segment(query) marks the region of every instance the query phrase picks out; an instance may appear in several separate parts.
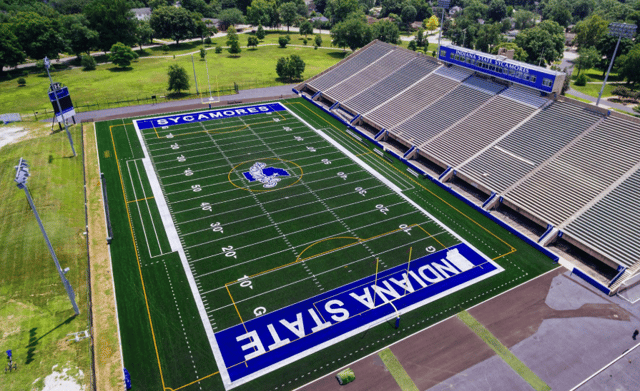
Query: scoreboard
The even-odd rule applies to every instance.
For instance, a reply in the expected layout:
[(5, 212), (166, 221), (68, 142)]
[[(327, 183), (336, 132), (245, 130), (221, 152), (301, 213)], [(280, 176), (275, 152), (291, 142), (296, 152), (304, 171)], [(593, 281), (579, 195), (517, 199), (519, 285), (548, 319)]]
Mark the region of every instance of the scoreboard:
[[(59, 123), (69, 118), (75, 117), (76, 113), (71, 100), (69, 92), (67, 87), (62, 87), (58, 84), (54, 83), (48, 94), (53, 107), (56, 119)], [(56, 95), (60, 104), (59, 108), (58, 103), (56, 100)]]

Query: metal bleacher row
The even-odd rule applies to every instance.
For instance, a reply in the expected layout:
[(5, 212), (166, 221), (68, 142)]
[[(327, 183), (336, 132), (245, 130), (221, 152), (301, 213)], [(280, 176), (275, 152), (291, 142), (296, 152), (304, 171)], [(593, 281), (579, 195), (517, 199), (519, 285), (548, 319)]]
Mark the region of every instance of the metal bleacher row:
[(543, 226), (550, 224), (562, 232), (567, 241), (594, 254), (610, 266), (640, 267), (640, 247), (636, 238), (640, 233), (640, 122), (616, 113), (612, 114), (569, 99), (552, 100), (529, 88), (489, 78), (466, 69), (441, 63), (432, 58), (375, 40), (328, 71), (295, 87), (329, 110), (341, 108), (351, 115), (355, 125), (366, 134), (377, 134), (380, 143), (389, 137), (408, 148), (416, 147), (422, 157), (444, 168), (453, 167), (460, 178), (487, 193), (494, 192), (503, 196), (503, 202)]

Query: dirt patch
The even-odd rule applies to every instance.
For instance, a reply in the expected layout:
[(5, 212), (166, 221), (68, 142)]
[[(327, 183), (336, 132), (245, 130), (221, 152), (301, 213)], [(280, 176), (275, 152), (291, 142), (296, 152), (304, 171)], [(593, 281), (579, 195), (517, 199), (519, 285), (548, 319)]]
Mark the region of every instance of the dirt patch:
[(83, 382), (84, 374), (82, 370), (65, 368), (60, 372), (56, 370), (58, 364), (52, 367), (53, 372), (44, 379), (44, 386), (42, 391), (84, 391)]
[[(119, 390), (120, 388), (113, 385), (112, 379), (122, 379), (122, 367), (119, 340), (117, 333), (117, 321), (115, 300), (111, 289), (104, 288), (113, 286), (111, 263), (106, 238), (106, 232), (104, 212), (100, 183), (95, 130), (93, 124), (84, 124), (85, 160), (87, 187), (89, 246), (92, 294), (93, 329), (96, 373), (96, 386), (98, 390)], [(122, 383), (116, 382), (117, 386)]]
[(584, 304), (579, 309), (561, 310), (554, 310), (546, 304), (546, 298), (554, 278), (562, 274), (566, 271), (563, 267), (520, 286), (505, 295), (499, 296), (470, 310), (471, 315), (481, 323), (498, 338), (501, 343), (510, 348), (535, 334), (545, 319), (574, 318), (588, 317), (624, 321), (629, 321), (631, 314), (622, 308), (612, 303), (602, 304)]
[(25, 127), (19, 126), (0, 126), (0, 149), (4, 146), (15, 142), (19, 139), (27, 135), (28, 131), (23, 128)]

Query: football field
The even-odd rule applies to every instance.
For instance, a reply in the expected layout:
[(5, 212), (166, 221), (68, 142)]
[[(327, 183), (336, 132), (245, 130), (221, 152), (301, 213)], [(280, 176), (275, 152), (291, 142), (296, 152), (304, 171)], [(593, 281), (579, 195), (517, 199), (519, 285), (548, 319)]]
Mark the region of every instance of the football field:
[[(498, 293), (554, 266), (539, 255), (531, 255), (530, 265), (512, 267), (510, 258), (519, 249), (486, 228), (469, 231), (469, 226), (480, 225), (464, 214), (453, 218), (434, 215), (421, 184), (368, 149), (349, 146), (366, 143), (355, 134), (337, 134), (338, 127), (296, 102), (272, 102), (254, 105), (166, 115), (97, 125), (101, 165), (108, 185), (114, 239), (111, 247), (125, 361), (133, 377), (150, 389), (229, 389), (243, 386), (247, 389), (293, 388), (285, 382), (277, 385), (283, 371), (301, 371), (317, 362), (317, 356), (334, 358), (359, 345), (348, 342), (366, 335), (399, 333), (395, 321), (408, 322), (450, 306), (473, 304), (478, 291)], [(153, 386), (159, 377), (162, 387)]]

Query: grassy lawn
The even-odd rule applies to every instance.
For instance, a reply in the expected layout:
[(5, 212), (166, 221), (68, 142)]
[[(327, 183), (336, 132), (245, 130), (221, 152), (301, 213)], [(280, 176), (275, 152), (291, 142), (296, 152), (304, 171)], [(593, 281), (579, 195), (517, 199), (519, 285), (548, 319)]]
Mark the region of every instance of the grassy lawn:
[(570, 94), (566, 94), (566, 96), (572, 99), (577, 100), (584, 103), (590, 103), (592, 102), (586, 99), (583, 99), (576, 96)]
[[(68, 334), (88, 330), (87, 303), (87, 262), (83, 197), (83, 170), (79, 126), (72, 127), (78, 157), (69, 158), (70, 150), (65, 132), (50, 134), (49, 125), (35, 122), (26, 124), (30, 139), (2, 147), (0, 158), (0, 177), (4, 184), (0, 201), (0, 262), (3, 266), (3, 272), (0, 276), (0, 345), (2, 352), (12, 348), (14, 360), (18, 365), (18, 371), (0, 376), (0, 390), (19, 390), (42, 389), (44, 378), (52, 373), (52, 366), (59, 372), (68, 367), (67, 375), (88, 389), (90, 375), (90, 339), (72, 342)], [(28, 205), (23, 191), (14, 186), (15, 166), (21, 156), (27, 159), (31, 166), (28, 186), (62, 268), (70, 267), (67, 277), (75, 291), (80, 313), (76, 318), (36, 221)]]
[[(587, 76), (588, 82), (602, 82), (604, 79), (603, 72), (598, 69), (593, 68), (591, 69), (583, 70), (579, 73)], [(614, 82), (615, 81), (623, 81), (623, 79), (619, 77), (616, 72), (611, 72), (609, 75), (608, 81)], [(578, 74), (577, 69), (572, 75), (572, 80), (576, 79)]]
[[(163, 96), (167, 93), (167, 68), (173, 64), (179, 64), (187, 70), (191, 85), (190, 93), (196, 93), (190, 56), (183, 57), (140, 60), (132, 64), (131, 68), (120, 69), (110, 64), (99, 65), (95, 71), (84, 71), (80, 68), (55, 71), (52, 76), (55, 81), (62, 83), (69, 87), (73, 102), (76, 107), (90, 104), (147, 98), (152, 95)], [(212, 87), (217, 83), (220, 89), (232, 87), (235, 81), (243, 88), (252, 88), (289, 83), (278, 80), (275, 69), (278, 57), (299, 54), (307, 65), (302, 78), (306, 79), (333, 65), (345, 57), (341, 48), (333, 50), (293, 47), (282, 48), (271, 46), (249, 50), (243, 49), (240, 57), (231, 57), (227, 51), (217, 54), (209, 49), (207, 56)], [(48, 79), (46, 75), (31, 75), (25, 76), (27, 86), (19, 87), (15, 78), (0, 83), (0, 105), (4, 112), (16, 112), (27, 113), (52, 109), (45, 92), (48, 87)], [(203, 92), (207, 89), (207, 71), (203, 62), (196, 56), (195, 65), (199, 88)]]
[[(594, 97), (597, 98), (599, 93), (602, 86), (601, 84), (587, 84), (584, 86), (578, 86), (571, 82), (571, 88), (575, 89), (575, 90)], [(615, 84), (606, 84), (605, 88), (602, 96), (603, 98), (612, 96), (611, 92), (614, 87), (615, 89)]]

